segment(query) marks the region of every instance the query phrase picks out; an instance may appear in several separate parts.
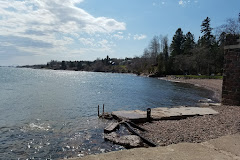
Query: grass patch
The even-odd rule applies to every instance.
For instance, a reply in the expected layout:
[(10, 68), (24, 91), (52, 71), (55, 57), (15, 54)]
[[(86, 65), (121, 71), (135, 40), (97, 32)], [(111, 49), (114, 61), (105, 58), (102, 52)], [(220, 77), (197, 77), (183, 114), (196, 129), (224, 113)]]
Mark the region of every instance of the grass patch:
[(127, 70), (127, 66), (125, 65), (120, 65), (118, 66), (122, 69)]
[(214, 76), (200, 75), (175, 75), (176, 78), (180, 78), (191, 79), (223, 79), (223, 76)]

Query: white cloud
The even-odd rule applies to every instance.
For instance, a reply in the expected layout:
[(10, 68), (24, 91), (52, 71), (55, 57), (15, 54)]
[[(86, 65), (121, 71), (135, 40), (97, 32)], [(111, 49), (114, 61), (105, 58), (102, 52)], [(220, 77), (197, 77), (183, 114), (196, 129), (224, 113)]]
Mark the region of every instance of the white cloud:
[(112, 52), (112, 47), (113, 47), (117, 46), (112, 42), (111, 41), (109, 42), (108, 40), (104, 39), (98, 42), (98, 46), (103, 50), (105, 51)]
[(180, 0), (179, 3), (179, 5), (184, 5), (184, 1), (182, 0)]
[(133, 39), (136, 40), (141, 40), (147, 38), (147, 36), (142, 34), (139, 35), (137, 34), (133, 36)]
[(28, 1), (30, 0), (21, 1), (7, 0), (4, 2), (0, 2), (0, 8), (1, 16), (4, 17), (5, 27), (9, 27), (13, 23), (20, 25), (20, 27), (31, 27), (36, 30), (45, 31), (47, 27), (50, 30), (67, 33), (72, 32), (81, 32), (94, 33), (98, 32), (103, 33), (101, 32), (107, 33), (126, 29), (125, 23), (117, 21), (113, 19), (104, 17), (95, 17), (91, 15), (82, 9), (75, 6), (74, 4), (82, 2), (84, 0), (70, 0), (66, 1), (58, 0), (38, 0)]
[[(49, 53), (56, 53), (66, 51), (68, 47), (67, 45), (71, 44), (79, 40), (82, 44), (90, 46), (95, 46), (95, 41), (91, 38), (81, 38), (83, 34), (91, 37), (92, 35), (109, 34), (115, 34), (113, 33), (126, 30), (126, 25), (124, 22), (120, 22), (114, 19), (105, 17), (96, 17), (88, 13), (75, 5), (82, 2), (84, 0), (15, 0), (0, 0), (0, 34), (10, 41), (6, 41), (0, 37), (0, 41), (4, 41), (4, 45), (8, 44), (16, 47), (13, 51), (17, 54), (18, 50), (21, 55), (23, 51), (31, 53), (35, 52), (39, 52), (39, 54)], [(102, 40), (99, 44), (106, 49), (112, 46), (107, 43), (103, 44)], [(121, 34), (117, 33), (119, 39)], [(5, 46), (5, 50), (10, 48)], [(7, 50), (4, 54), (8, 54)], [(35, 46), (29, 46), (29, 44), (33, 45)], [(15, 39), (11, 37), (17, 37)]]
[[(180, 6), (184, 6), (182, 7), (186, 6), (186, 5), (191, 3), (191, 0), (179, 0), (179, 2), (178, 2)], [(196, 0), (193, 2), (198, 3), (198, 1)]]
[(157, 2), (153, 2), (152, 5), (156, 7), (158, 6), (165, 5), (166, 4), (165, 0), (161, 0), (160, 2), (160, 0)]
[(91, 38), (79, 38), (79, 40), (83, 45), (88, 46), (96, 46), (95, 43), (95, 39)]
[[(78, 39), (80, 43), (84, 45), (83, 49), (84, 48), (88, 48), (88, 50), (93, 50), (98, 51), (96, 50), (102, 51), (106, 51), (104, 52), (108, 51), (111, 52), (113, 51), (113, 47), (114, 47), (117, 45), (113, 43), (113, 42), (106, 39), (97, 39), (96, 37), (94, 38), (80, 38)], [(82, 51), (82, 48), (81, 49)]]
[(123, 35), (119, 34), (114, 34), (113, 37), (117, 39), (121, 40), (125, 37)]

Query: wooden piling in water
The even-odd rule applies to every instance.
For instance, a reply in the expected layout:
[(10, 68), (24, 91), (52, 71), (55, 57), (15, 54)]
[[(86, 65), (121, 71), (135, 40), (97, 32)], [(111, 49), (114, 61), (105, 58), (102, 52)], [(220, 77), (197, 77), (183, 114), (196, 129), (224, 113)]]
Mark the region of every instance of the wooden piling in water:
[(103, 106), (103, 111), (102, 115), (104, 115), (104, 103)]
[(147, 121), (150, 122), (151, 120), (151, 108), (148, 108), (147, 111)]
[(100, 115), (99, 108), (99, 104), (98, 107), (98, 118)]

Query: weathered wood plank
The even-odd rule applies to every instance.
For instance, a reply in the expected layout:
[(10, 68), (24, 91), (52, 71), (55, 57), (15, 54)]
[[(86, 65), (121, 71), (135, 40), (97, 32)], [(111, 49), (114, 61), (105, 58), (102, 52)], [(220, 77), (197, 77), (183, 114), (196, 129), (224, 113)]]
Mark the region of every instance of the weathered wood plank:
[(128, 123), (135, 128), (139, 129), (141, 131), (147, 131), (147, 130), (141, 127), (130, 121)]
[(127, 129), (134, 134), (141, 138), (143, 142), (147, 144), (152, 147), (155, 147), (158, 146), (149, 140), (145, 138), (140, 134), (135, 131), (130, 125), (129, 123), (125, 122), (122, 123), (125, 125), (126, 125)]
[(119, 129), (119, 123), (113, 122), (111, 123), (105, 128), (104, 129), (104, 133), (110, 133), (117, 129), (118, 127)]

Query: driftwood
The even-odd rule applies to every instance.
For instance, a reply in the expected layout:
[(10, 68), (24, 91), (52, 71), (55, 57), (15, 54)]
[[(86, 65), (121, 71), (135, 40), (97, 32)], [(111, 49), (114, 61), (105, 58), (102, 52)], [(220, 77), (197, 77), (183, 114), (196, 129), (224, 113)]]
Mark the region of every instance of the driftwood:
[[(138, 147), (143, 146), (143, 142), (152, 147), (156, 147), (156, 144), (148, 140), (134, 130), (132, 127), (136, 128), (142, 131), (148, 131), (141, 127), (140, 127), (134, 123), (129, 121), (130, 122), (123, 121), (119, 123), (110, 123), (104, 130), (104, 137), (105, 139), (113, 142), (117, 144), (122, 145), (128, 148)], [(117, 135), (117, 133), (116, 132), (112, 132), (114, 131), (118, 128), (120, 124), (124, 124), (129, 131), (135, 135), (121, 136)], [(109, 134), (106, 134), (107, 133)]]
[(143, 141), (145, 143), (152, 147), (156, 147), (158, 145), (155, 144), (149, 140), (148, 140), (138, 133), (131, 127), (129, 123), (125, 122), (122, 122), (127, 128), (130, 132), (140, 137)]
[[(104, 137), (105, 139), (124, 146), (129, 148), (143, 146), (143, 142), (144, 142), (150, 146), (154, 147), (157, 145), (152, 142), (148, 140), (134, 130), (132, 127), (136, 128), (141, 131), (146, 131), (144, 128), (140, 127), (134, 123), (130, 121), (126, 122), (127, 121), (121, 121), (123, 122), (115, 123), (110, 123), (104, 130)], [(120, 124), (124, 124), (129, 131), (135, 135), (120, 136), (116, 134), (118, 133), (112, 132), (114, 131), (118, 128)], [(99, 110), (99, 104), (98, 107), (98, 114), (99, 118), (111, 119), (113, 118), (113, 114), (105, 113), (104, 110), (104, 104), (103, 107), (103, 111), (102, 115), (100, 115)], [(151, 110), (150, 107), (147, 111), (147, 118), (149, 122), (151, 118)], [(106, 134), (107, 133), (109, 134)]]
[(140, 130), (141, 131), (147, 131), (147, 130), (141, 127), (130, 121), (127, 122), (131, 125), (131, 126)]

